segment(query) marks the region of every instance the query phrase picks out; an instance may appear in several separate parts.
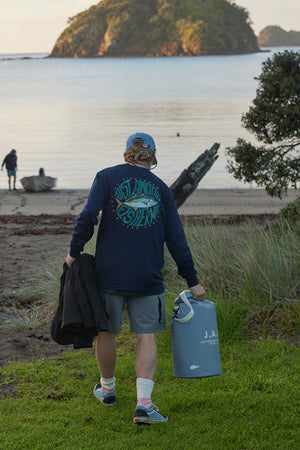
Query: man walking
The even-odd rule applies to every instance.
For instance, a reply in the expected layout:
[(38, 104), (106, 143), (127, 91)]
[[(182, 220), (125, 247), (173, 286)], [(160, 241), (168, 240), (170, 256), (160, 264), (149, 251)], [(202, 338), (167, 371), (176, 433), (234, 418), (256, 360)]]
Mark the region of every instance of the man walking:
[(200, 301), (204, 300), (205, 291), (198, 281), (191, 254), (177, 210), (173, 194), (163, 181), (153, 174), (150, 169), (157, 164), (155, 143), (152, 137), (144, 133), (136, 133), (128, 138), (124, 155), (125, 163), (102, 170), (97, 173), (86, 204), (77, 221), (66, 262), (69, 267), (80, 254), (85, 244), (92, 236), (100, 211), (102, 211), (95, 253), (96, 273), (102, 297), (105, 302), (109, 321), (110, 331), (100, 332), (97, 339), (97, 359), (101, 377), (100, 382), (94, 387), (94, 395), (103, 405), (112, 406), (116, 401), (115, 373), (116, 359), (116, 351), (115, 336), (120, 333), (123, 309), (126, 302), (132, 332), (136, 333), (137, 341), (135, 368), (137, 379), (137, 405), (133, 421), (138, 424), (144, 423), (149, 424), (165, 422), (169, 419), (158, 412), (151, 400), (158, 357), (155, 339), (155, 333), (166, 329), (166, 321), (163, 278), (161, 272), (164, 262), (164, 245), (165, 241), (178, 268), (178, 272), (186, 281), (195, 299)]
[(16, 179), (17, 161), (16, 150), (12, 149), (10, 153), (5, 157), (2, 163), (1, 170), (3, 170), (3, 166), (5, 165), (7, 170), (8, 180), (9, 190), (12, 190), (11, 183), (11, 177), (13, 177), (13, 189), (16, 190)]

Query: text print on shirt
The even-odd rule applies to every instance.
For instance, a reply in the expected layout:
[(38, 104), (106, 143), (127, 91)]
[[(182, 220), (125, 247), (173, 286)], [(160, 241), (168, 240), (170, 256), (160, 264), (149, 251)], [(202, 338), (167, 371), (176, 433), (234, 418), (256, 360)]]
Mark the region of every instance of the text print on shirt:
[(159, 216), (161, 202), (158, 189), (148, 181), (139, 179), (124, 179), (123, 181), (115, 186), (115, 191), (112, 202), (114, 203), (114, 207), (113, 211), (127, 228), (138, 228), (151, 226), (155, 222), (158, 220)]

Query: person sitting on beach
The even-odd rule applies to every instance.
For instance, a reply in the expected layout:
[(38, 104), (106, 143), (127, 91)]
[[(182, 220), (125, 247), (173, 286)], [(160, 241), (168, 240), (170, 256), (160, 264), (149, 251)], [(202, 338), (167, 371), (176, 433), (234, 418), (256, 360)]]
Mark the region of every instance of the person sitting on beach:
[(96, 274), (100, 289), (100, 294), (106, 305), (110, 331), (99, 332), (96, 352), (101, 378), (94, 388), (94, 395), (103, 405), (112, 406), (116, 401), (115, 375), (116, 357), (116, 348), (115, 337), (121, 331), (123, 305), (127, 304), (131, 331), (137, 334), (137, 344), (135, 366), (137, 381), (137, 405), (133, 422), (150, 424), (165, 422), (169, 419), (158, 412), (151, 400), (158, 357), (155, 337), (155, 333), (166, 329), (166, 319), (163, 278), (161, 271), (164, 264), (164, 241), (177, 265), (179, 274), (185, 279), (194, 298), (200, 301), (204, 300), (205, 292), (198, 280), (191, 254), (177, 210), (173, 193), (164, 182), (150, 171), (151, 167), (157, 164), (155, 143), (152, 137), (144, 133), (136, 133), (128, 138), (124, 155), (125, 163), (102, 170), (97, 173), (89, 194), (87, 202), (75, 225), (69, 253), (66, 258), (66, 264), (70, 267), (80, 255), (86, 242), (92, 237), (99, 213), (102, 210), (95, 255)]
[(9, 190), (11, 190), (11, 177), (13, 177), (13, 189), (16, 190), (16, 179), (17, 161), (16, 150), (12, 149), (10, 153), (5, 157), (2, 163), (1, 170), (3, 170), (3, 166), (5, 165), (6, 167), (8, 178)]

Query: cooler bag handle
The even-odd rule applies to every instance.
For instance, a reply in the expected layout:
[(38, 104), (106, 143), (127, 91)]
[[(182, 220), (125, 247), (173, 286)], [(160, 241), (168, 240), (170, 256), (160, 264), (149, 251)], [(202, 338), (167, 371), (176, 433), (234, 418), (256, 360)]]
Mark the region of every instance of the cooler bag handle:
[(188, 298), (186, 293), (190, 291), (183, 291), (179, 296), (182, 301), (190, 308), (190, 310), (186, 316), (182, 318), (178, 318), (175, 316), (174, 318), (177, 322), (184, 323), (188, 322), (194, 315), (194, 311), (192, 306)]

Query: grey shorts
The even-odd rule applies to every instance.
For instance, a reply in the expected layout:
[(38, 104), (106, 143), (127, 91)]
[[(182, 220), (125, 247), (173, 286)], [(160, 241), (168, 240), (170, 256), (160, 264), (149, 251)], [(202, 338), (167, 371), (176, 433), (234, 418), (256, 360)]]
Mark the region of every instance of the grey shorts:
[(126, 303), (129, 318), (131, 331), (138, 334), (144, 334), (155, 333), (166, 329), (166, 315), (164, 297), (164, 293), (156, 295), (144, 296), (132, 296), (111, 294), (102, 292), (100, 294), (105, 302), (109, 323), (110, 331), (116, 334), (119, 334), (121, 330), (122, 318), (122, 312)]

